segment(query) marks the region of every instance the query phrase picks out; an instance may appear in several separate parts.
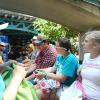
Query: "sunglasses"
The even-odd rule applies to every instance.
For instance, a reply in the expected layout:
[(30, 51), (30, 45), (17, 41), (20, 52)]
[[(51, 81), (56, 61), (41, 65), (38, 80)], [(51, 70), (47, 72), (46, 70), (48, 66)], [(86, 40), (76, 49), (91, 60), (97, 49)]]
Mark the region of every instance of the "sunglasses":
[(65, 49), (63, 50), (67, 51), (67, 49), (63, 47), (57, 46), (56, 45), (56, 49)]

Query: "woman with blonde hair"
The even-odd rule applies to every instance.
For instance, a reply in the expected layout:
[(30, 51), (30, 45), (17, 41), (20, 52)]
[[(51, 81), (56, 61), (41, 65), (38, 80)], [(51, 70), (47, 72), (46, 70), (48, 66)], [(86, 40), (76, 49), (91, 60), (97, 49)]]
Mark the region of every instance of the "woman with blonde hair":
[[(86, 35), (85, 39), (83, 43), (83, 48), (86, 53), (84, 56), (84, 58), (82, 66), (78, 71), (78, 73), (81, 68), (81, 72), (82, 73), (80, 73), (82, 77), (82, 90), (83, 96), (86, 96), (81, 100), (100, 100), (100, 31), (89, 31), (91, 32), (87, 32)], [(70, 100), (68, 99), (63, 99), (63, 95), (62, 93), (60, 100)], [(75, 99), (76, 100), (74, 97), (73, 100)], [(67, 96), (67, 91), (66, 94)], [(84, 90), (84, 94), (83, 92)], [(77, 93), (76, 95), (78, 95)], [(73, 91), (72, 92), (73, 94)]]
[(84, 56), (84, 60), (82, 66), (81, 74), (82, 78), (82, 84), (86, 95), (88, 100), (100, 100), (100, 31), (89, 31), (91, 32), (87, 32), (86, 35), (85, 39), (83, 43), (83, 47), (85, 52), (87, 52)]
[(30, 59), (34, 59), (35, 57), (34, 58), (33, 53), (35, 49), (33, 44), (28, 44), (27, 48), (28, 54), (28, 58)]

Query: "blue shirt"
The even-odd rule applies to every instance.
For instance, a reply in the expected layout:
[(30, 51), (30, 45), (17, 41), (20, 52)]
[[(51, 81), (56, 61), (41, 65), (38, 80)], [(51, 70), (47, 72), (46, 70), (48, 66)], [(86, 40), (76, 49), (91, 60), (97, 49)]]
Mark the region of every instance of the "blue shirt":
[(5, 89), (5, 85), (1, 75), (0, 76), (0, 100), (2, 100), (2, 96)]
[(77, 69), (79, 65), (78, 66), (78, 62), (75, 56), (70, 52), (69, 53), (66, 57), (62, 58), (64, 57), (60, 54), (58, 56), (54, 65), (57, 69), (56, 74), (62, 74), (66, 76), (68, 78), (66, 80), (61, 83), (68, 85), (67, 86), (71, 85), (71, 83), (75, 80), (77, 75), (76, 72)]

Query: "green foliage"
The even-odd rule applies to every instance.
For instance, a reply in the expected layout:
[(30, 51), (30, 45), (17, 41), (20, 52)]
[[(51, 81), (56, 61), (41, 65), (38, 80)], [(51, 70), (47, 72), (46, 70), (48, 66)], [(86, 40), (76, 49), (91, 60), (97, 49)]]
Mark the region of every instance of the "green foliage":
[(49, 21), (43, 19), (37, 18), (34, 22), (33, 24), (35, 28), (36, 29), (42, 34), (46, 35), (50, 40), (51, 41), (55, 41), (60, 38), (62, 37), (66, 37), (72, 40), (73, 43), (72, 43), (74, 46), (75, 48), (75, 44), (77, 40), (76, 36), (77, 37), (78, 36), (78, 32), (74, 31), (75, 30), (69, 29), (69, 28), (56, 23)]

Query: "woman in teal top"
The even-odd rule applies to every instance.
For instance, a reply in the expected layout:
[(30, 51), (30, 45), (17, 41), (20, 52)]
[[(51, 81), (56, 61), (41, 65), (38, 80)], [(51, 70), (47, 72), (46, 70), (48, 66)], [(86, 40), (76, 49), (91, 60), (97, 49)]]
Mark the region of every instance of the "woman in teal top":
[[(76, 71), (78, 67), (78, 62), (76, 58), (71, 52), (71, 45), (70, 41), (66, 38), (61, 38), (63, 39), (58, 40), (56, 44), (56, 48), (58, 53), (58, 57), (56, 59), (54, 66), (49, 68), (44, 69), (40, 69), (46, 72), (47, 74), (47, 76), (45, 77), (52, 79), (53, 79), (60, 82), (62, 85), (64, 90), (64, 87), (67, 87), (71, 85), (72, 83), (76, 78)], [(37, 92), (38, 91), (40, 99), (46, 100), (48, 99), (47, 96), (47, 94), (43, 94), (40, 89), (40, 92), (38, 88)], [(41, 75), (42, 74), (39, 73), (35, 74), (36, 78), (41, 79)], [(59, 92), (60, 93), (62, 89), (59, 89), (57, 93), (58, 93), (59, 97), (60, 96)], [(50, 96), (51, 98), (52, 95), (49, 95), (48, 97)], [(56, 72), (56, 74), (54, 73), (51, 72)]]
[(54, 65), (55, 66), (57, 70), (56, 71), (56, 75), (58, 75), (62, 74), (67, 77), (67, 79), (62, 81), (61, 83), (65, 85), (70, 86), (73, 81), (75, 80), (76, 76), (77, 76), (76, 71), (78, 67), (78, 63), (75, 56), (70, 52), (69, 52), (67, 56), (63, 57), (60, 53), (58, 56)]

